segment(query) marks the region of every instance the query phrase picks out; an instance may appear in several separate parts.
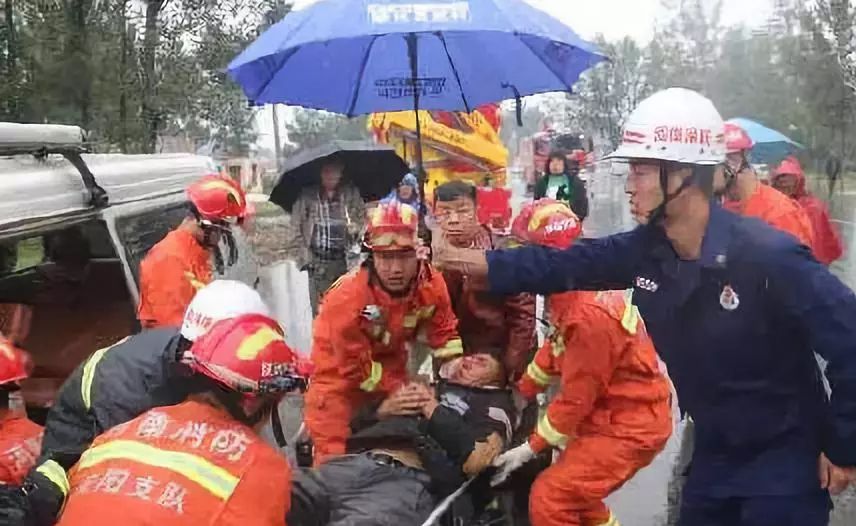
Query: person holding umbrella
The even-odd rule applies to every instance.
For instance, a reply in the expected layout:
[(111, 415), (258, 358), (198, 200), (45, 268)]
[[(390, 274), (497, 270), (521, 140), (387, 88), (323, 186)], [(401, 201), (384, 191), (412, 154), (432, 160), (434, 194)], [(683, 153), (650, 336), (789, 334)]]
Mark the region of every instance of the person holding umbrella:
[[(725, 165), (725, 124), (711, 101), (691, 90), (673, 88), (653, 94), (628, 116), (620, 147), (610, 157), (628, 161), (630, 168), (626, 186), (633, 214), (641, 226), (631, 231), (572, 245), (565, 250), (534, 246), (488, 252), (457, 248), (437, 238), (434, 249), (434, 262), (442, 267), (459, 269), (497, 294), (537, 293), (550, 294), (572, 290), (634, 288), (633, 299), (674, 382), (680, 403), (695, 418), (695, 449), (684, 494), (679, 524), (687, 526), (751, 526), (776, 525), (825, 526), (829, 519), (829, 493), (843, 490), (856, 479), (856, 328), (856, 295), (792, 237), (755, 220), (739, 217), (720, 208), (712, 198), (713, 181)], [(827, 376), (832, 389), (828, 397), (813, 352), (828, 359)]]
[(317, 184), (305, 187), (293, 205), (286, 245), (291, 247), (294, 260), (299, 268), (309, 272), (310, 300), (313, 314), (317, 314), (320, 296), (341, 276), (347, 271), (347, 252), (358, 239), (364, 225), (365, 205), (358, 189), (343, 177), (344, 163), (334, 158), (321, 165)]

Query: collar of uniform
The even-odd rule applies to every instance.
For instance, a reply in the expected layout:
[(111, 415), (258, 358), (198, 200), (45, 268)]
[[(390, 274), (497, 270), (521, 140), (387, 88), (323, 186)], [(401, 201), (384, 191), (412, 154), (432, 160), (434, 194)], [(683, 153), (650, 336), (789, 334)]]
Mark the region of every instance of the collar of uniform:
[(731, 230), (737, 216), (723, 209), (718, 203), (711, 201), (709, 219), (702, 245), (699, 263), (703, 266), (709, 268), (718, 268), (723, 267), (726, 261), (727, 251), (731, 238)]
[[(709, 268), (719, 268), (723, 266), (731, 236), (731, 228), (737, 216), (725, 210), (718, 204), (711, 200), (709, 220), (702, 243), (700, 258), (698, 262), (701, 266)], [(650, 226), (639, 227), (647, 230), (649, 247), (651, 247), (649, 253), (654, 258), (665, 261), (671, 261), (679, 259), (661, 226)]]

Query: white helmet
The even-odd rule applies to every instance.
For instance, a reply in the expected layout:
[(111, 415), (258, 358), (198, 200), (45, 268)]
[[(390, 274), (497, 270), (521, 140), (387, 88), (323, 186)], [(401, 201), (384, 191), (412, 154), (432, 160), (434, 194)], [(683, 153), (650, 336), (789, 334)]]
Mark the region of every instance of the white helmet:
[(654, 94), (641, 102), (628, 118), (625, 124), (621, 144), (607, 159), (648, 159), (700, 165), (717, 165), (725, 162), (725, 150), (724, 121), (711, 101), (697, 92), (682, 88), (670, 88)]
[(247, 314), (260, 314), (271, 317), (270, 310), (261, 297), (254, 289), (242, 282), (230, 280), (216, 280), (197, 292), (186, 311), (181, 329), (181, 336), (190, 341), (194, 341), (206, 333), (213, 324), (221, 320), (232, 318)]

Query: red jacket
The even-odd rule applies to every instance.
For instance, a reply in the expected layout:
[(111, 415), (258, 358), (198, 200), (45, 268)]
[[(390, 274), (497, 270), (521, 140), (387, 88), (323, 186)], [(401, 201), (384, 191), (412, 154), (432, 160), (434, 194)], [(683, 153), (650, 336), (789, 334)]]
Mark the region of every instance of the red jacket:
[(642, 450), (661, 449), (672, 432), (671, 385), (660, 367), (653, 344), (628, 293), (620, 291), (587, 292), (579, 291), (555, 295), (550, 298), (550, 311), (554, 323), (553, 334), (538, 351), (518, 385), (521, 394), (531, 399), (555, 381), (559, 382), (560, 391), (551, 402), (530, 439), (533, 450), (539, 451), (549, 446), (558, 446), (577, 436), (592, 434), (615, 437), (636, 441)]
[(153, 409), (127, 423), (118, 425), (96, 439), (69, 473), (70, 490), (64, 511), (58, 524), (62, 526), (125, 526), (202, 524), (214, 526), (262, 526), (283, 525), (290, 503), (290, 469), (287, 461), (255, 435), (251, 429), (237, 422), (224, 411), (200, 402), (188, 401), (178, 405)]
[(837, 228), (833, 224), (826, 204), (820, 199), (809, 193), (805, 193), (796, 199), (808, 216), (813, 229), (813, 252), (817, 260), (825, 265), (829, 265), (843, 256), (843, 247), (840, 235)]
[(21, 484), (26, 475), (34, 465), (40, 453), (43, 428), (24, 417), (13, 413), (9, 411), (0, 422), (0, 484)]
[[(468, 279), (459, 272), (444, 271), (443, 275), (446, 282), (454, 311), (459, 321), (458, 328), (466, 354), (486, 353), (494, 355), (501, 360), (509, 377), (513, 379), (519, 378), (525, 368), (528, 357), (535, 346), (535, 297), (527, 293), (509, 297), (493, 295), (471, 285)], [(493, 237), (485, 228), (475, 244), (478, 248), (491, 249), (496, 248)]]
[(776, 189), (759, 183), (756, 190), (749, 198), (742, 202), (726, 201), (723, 205), (726, 209), (739, 214), (760, 219), (773, 227), (792, 235), (805, 246), (813, 249), (814, 245), (812, 228), (808, 217), (803, 209), (793, 200)]
[(430, 347), (435, 357), (443, 359), (464, 353), (456, 328), (457, 324), (442, 275), (426, 264), (420, 271), (414, 291), (405, 297), (395, 299), (370, 282), (370, 271), (363, 267), (351, 272), (339, 279), (325, 295), (313, 327), (313, 341), (311, 359), (314, 369), (305, 399), (305, 421), (314, 443), (316, 464), (323, 462), (332, 456), (344, 454), (353, 411), (370, 401), (381, 399), (408, 381), (420, 364), (408, 364), (414, 342), (421, 339)]
[(191, 233), (184, 229), (179, 228), (172, 231), (152, 248), (140, 264), (140, 302), (138, 310), (138, 318), (144, 328), (171, 326), (181, 326), (185, 311), (197, 291), (212, 281), (212, 271), (209, 252), (201, 245)]

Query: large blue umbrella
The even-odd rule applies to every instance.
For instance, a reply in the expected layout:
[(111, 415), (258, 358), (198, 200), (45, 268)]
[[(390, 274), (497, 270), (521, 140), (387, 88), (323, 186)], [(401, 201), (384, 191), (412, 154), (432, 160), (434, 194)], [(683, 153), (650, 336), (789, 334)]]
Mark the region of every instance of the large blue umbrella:
[(332, 111), (350, 116), (376, 112), (412, 110), (417, 102), (420, 109), (472, 111), (478, 105), (520, 96), (553, 91), (569, 91), (582, 72), (603, 59), (594, 46), (578, 37), (573, 30), (522, 0), (322, 0), (304, 9), (290, 14), (269, 29), (229, 64), (228, 71), (253, 103), (282, 103)]
[(751, 161), (757, 163), (775, 164), (788, 155), (793, 153), (798, 149), (803, 149), (802, 145), (779, 132), (750, 119), (742, 118), (734, 118), (727, 121), (742, 128), (750, 137), (754, 143), (751, 153)]

